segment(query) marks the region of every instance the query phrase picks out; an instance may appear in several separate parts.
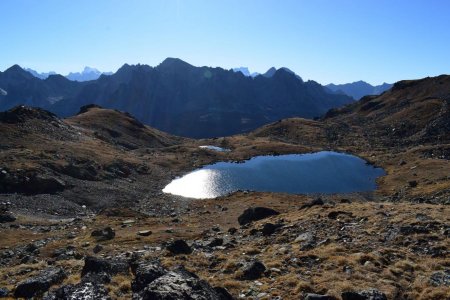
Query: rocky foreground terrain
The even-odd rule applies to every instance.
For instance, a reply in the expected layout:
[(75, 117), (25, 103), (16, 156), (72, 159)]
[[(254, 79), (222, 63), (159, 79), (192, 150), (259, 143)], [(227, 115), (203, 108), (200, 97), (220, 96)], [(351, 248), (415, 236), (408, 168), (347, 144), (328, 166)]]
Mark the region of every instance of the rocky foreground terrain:
[[(78, 299), (450, 299), (449, 221), (450, 215), (450, 76), (441, 76), (422, 80), (398, 82), (390, 91), (376, 97), (366, 97), (354, 104), (329, 112), (320, 120), (284, 119), (258, 129), (248, 134), (215, 139), (197, 140), (171, 136), (142, 124), (128, 114), (93, 106), (83, 107), (78, 115), (63, 120), (44, 110), (20, 106), (0, 114), (0, 298)], [(248, 159), (253, 156), (311, 152), (325, 149), (353, 153), (386, 170), (387, 175), (378, 180), (379, 187), (376, 192), (339, 195), (295, 195), (241, 191), (217, 199), (195, 200), (164, 194), (161, 189), (174, 178), (210, 162)], [(219, 152), (199, 148), (200, 144), (230, 148), (231, 152)]]

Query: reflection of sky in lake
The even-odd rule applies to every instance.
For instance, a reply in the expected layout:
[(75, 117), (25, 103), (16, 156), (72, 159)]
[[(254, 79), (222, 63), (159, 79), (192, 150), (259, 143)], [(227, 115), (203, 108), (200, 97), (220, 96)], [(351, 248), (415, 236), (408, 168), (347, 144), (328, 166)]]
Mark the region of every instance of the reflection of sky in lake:
[(206, 166), (174, 180), (164, 188), (162, 192), (193, 198), (215, 198), (239, 190), (246, 190), (289, 193), (298, 194), (321, 193), (343, 193), (365, 191), (370, 191), (376, 189), (375, 179), (385, 174), (383, 170), (367, 164), (363, 159), (347, 154), (325, 151), (315, 153), (274, 156), (258, 156), (244, 162), (239, 163), (221, 162)]

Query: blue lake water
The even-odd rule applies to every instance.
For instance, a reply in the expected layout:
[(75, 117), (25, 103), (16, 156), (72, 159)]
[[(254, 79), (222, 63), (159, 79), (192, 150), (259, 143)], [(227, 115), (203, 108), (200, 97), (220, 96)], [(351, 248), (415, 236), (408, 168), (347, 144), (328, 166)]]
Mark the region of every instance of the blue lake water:
[(347, 154), (328, 151), (321, 151), (316, 153), (273, 156), (258, 156), (243, 162), (221, 162), (208, 165), (175, 179), (164, 188), (163, 192), (191, 198), (216, 198), (240, 190), (245, 190), (271, 192), (279, 192), (297, 194), (307, 194), (322, 193), (327, 194), (371, 191), (377, 188), (375, 179), (386, 174), (383, 169), (374, 167), (361, 158)]

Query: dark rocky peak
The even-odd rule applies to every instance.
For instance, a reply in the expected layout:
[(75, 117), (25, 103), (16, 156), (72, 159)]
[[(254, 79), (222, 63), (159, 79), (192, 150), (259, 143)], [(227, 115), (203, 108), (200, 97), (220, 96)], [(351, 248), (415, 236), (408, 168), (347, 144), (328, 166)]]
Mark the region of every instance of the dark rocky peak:
[(190, 68), (195, 67), (188, 63), (178, 58), (167, 58), (156, 67), (159, 69), (173, 69), (186, 68)]
[(153, 68), (149, 66), (144, 64), (140, 64), (134, 65), (125, 64), (117, 70), (117, 72), (109, 76), (104, 75), (100, 76), (101, 81), (102, 80), (107, 80), (110, 78), (121, 81), (127, 81), (132, 78), (133, 74), (138, 73), (145, 73), (150, 72)]
[(15, 64), (3, 72), (3, 75), (12, 78), (34, 79), (38, 79), (31, 74), (19, 66), (20, 65)]
[(275, 71), (273, 75), (271, 77), (275, 78), (276, 80), (277, 78), (288, 79), (295, 78), (301, 80), (299, 81), (303, 82), (302, 78), (288, 68), (282, 67)]
[(261, 75), (268, 78), (270, 78), (276, 73), (277, 69), (275, 67), (271, 67), (271, 68), (267, 70), (264, 74)]
[(54, 74), (50, 75), (44, 80), (49, 83), (64, 84), (70, 83), (71, 81), (65, 77), (59, 74)]
[(7, 123), (21, 123), (32, 119), (36, 119), (48, 121), (52, 121), (56, 120), (59, 121), (58, 117), (52, 113), (42, 109), (41, 108), (37, 108), (20, 105), (13, 108), (9, 110), (4, 112), (0, 112), (0, 122)]

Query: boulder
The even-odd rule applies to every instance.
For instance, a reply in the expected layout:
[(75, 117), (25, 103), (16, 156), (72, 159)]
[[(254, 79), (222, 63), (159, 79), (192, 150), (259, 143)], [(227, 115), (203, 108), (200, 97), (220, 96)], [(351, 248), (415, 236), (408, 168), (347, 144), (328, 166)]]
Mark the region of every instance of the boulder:
[(42, 300), (58, 300), (62, 299), (85, 300), (108, 300), (113, 299), (108, 296), (108, 292), (101, 284), (97, 284), (92, 282), (82, 282), (75, 285), (65, 285), (46, 296)]
[(137, 235), (142, 236), (148, 236), (152, 234), (152, 231), (150, 230), (141, 230), (143, 231), (139, 231), (138, 230)]
[(282, 227), (284, 225), (280, 224), (266, 223), (263, 226), (263, 228), (261, 230), (263, 236), (266, 236), (274, 234), (278, 228)]
[(93, 249), (92, 251), (96, 254), (103, 250), (103, 246), (102, 246), (98, 244), (93, 248)]
[(219, 295), (219, 299), (222, 300), (234, 300), (235, 298), (230, 294), (226, 288), (222, 287), (214, 287), (214, 289)]
[(158, 278), (162, 276), (168, 272), (158, 261), (149, 261), (145, 262), (136, 262), (137, 266), (134, 272), (135, 274), (135, 279), (133, 280), (131, 285), (133, 292), (138, 292), (145, 288), (149, 284)]
[(47, 291), (53, 285), (62, 282), (65, 277), (66, 279), (66, 274), (63, 269), (59, 268), (49, 268), (42, 271), (35, 277), (27, 279), (23, 282), (19, 283), (15, 290), (14, 295), (17, 298), (30, 298), (35, 296), (40, 295)]
[(238, 217), (238, 221), (240, 225), (245, 225), (250, 223), (254, 221), (260, 220), (271, 216), (277, 215), (280, 213), (272, 209), (264, 207), (252, 207), (247, 209)]
[(200, 279), (194, 274), (189, 272), (182, 268), (168, 272), (162, 276), (154, 280), (138, 293), (133, 293), (133, 300), (193, 300), (191, 299), (200, 300), (222, 300), (223, 294), (218, 292), (205, 281)]
[(341, 294), (342, 300), (387, 300), (387, 298), (385, 294), (378, 290), (374, 289), (368, 289), (370, 290), (359, 291), (361, 292), (356, 292), (352, 291), (344, 292)]
[(0, 212), (0, 223), (13, 222), (17, 219), (16, 218), (12, 213), (8, 212), (4, 211), (6, 212)]
[(223, 245), (224, 241), (223, 238), (219, 238), (217, 237), (213, 239), (206, 245), (209, 247), (214, 247)]
[(248, 280), (253, 280), (261, 278), (266, 269), (265, 265), (259, 261), (256, 260), (243, 267), (242, 274), (239, 279)]
[(9, 292), (10, 291), (6, 288), (0, 288), (0, 298), (4, 298), (8, 296)]
[(300, 209), (304, 209), (313, 207), (314, 206), (319, 206), (324, 205), (324, 201), (319, 197), (320, 198), (317, 198), (303, 205), (302, 205)]
[(127, 261), (116, 259), (103, 259), (90, 256), (85, 257), (85, 264), (82, 270), (82, 277), (89, 273), (105, 273), (110, 275), (123, 274), (129, 274), (129, 265)]
[(429, 280), (430, 284), (437, 287), (438, 286), (450, 286), (450, 269), (448, 269), (444, 271), (434, 272), (431, 276)]
[(95, 238), (100, 241), (103, 240), (109, 240), (114, 238), (115, 237), (115, 233), (114, 229), (108, 226), (103, 229), (99, 230), (96, 230), (92, 231), (91, 236)]
[(327, 295), (323, 295), (311, 293), (307, 293), (304, 299), (305, 300), (337, 300), (337, 298), (333, 296)]
[(192, 248), (183, 240), (179, 239), (171, 242), (166, 246), (166, 249), (170, 252), (175, 255), (180, 254), (188, 254), (192, 253)]

